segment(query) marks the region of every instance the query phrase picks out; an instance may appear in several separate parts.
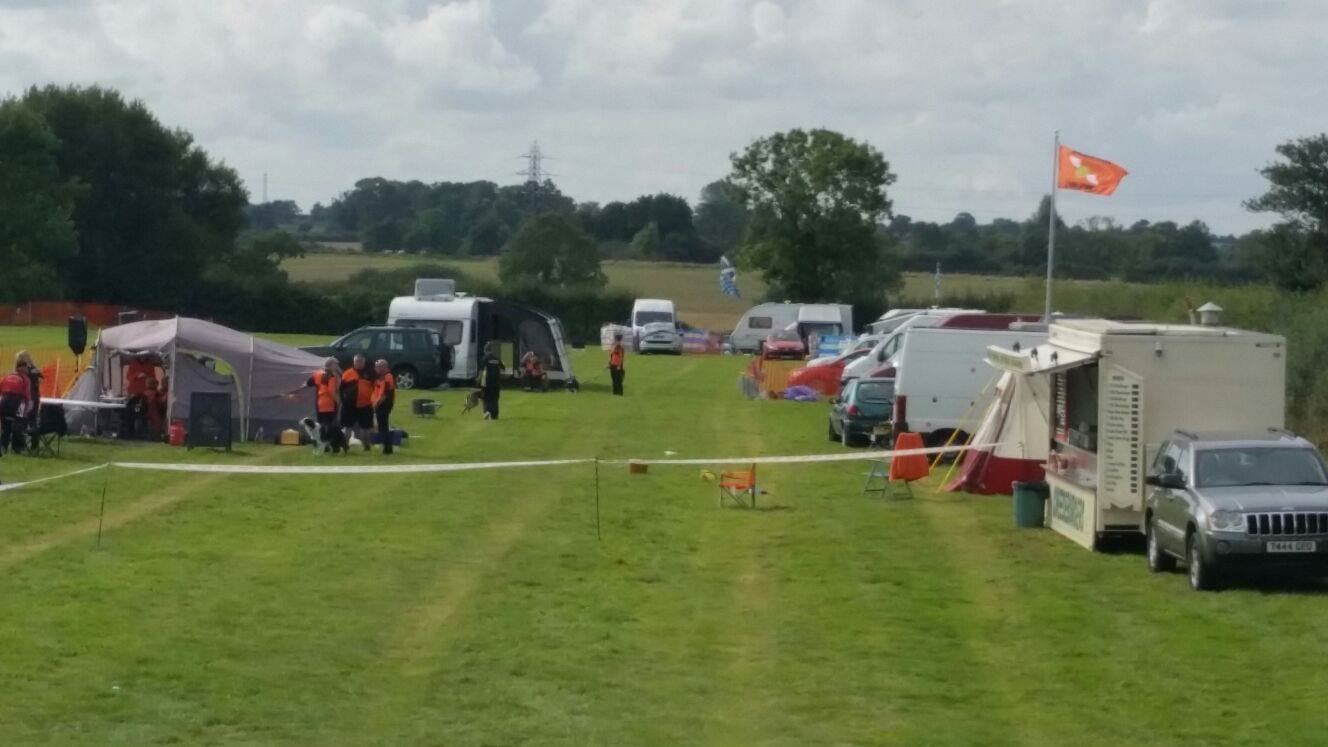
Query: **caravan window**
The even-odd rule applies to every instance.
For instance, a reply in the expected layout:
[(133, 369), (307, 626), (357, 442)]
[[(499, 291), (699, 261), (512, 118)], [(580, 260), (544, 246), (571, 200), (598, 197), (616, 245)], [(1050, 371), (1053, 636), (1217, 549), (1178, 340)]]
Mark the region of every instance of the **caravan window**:
[(771, 329), (773, 326), (773, 321), (771, 317), (765, 316), (754, 316), (748, 318), (748, 327), (751, 329)]
[(418, 321), (402, 322), (401, 326), (434, 330), (440, 334), (444, 343), (454, 347), (462, 344), (464, 336), (464, 323), (459, 320), (449, 320), (445, 321)]
[(451, 346), (459, 346), (462, 342), (464, 328), (462, 321), (445, 321), (440, 324), (439, 332), (444, 343)]

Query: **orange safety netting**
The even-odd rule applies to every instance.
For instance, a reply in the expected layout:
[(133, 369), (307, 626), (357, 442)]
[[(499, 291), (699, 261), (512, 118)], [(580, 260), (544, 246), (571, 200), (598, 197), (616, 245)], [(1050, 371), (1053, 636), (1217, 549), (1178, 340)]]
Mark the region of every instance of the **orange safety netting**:
[(84, 316), (91, 327), (113, 326), (119, 323), (119, 315), (123, 312), (135, 312), (138, 319), (169, 319), (175, 315), (162, 312), (137, 309), (132, 307), (106, 304), (59, 301), (35, 301), (20, 304), (0, 305), (0, 325), (11, 326), (42, 325), (65, 325), (71, 316)]

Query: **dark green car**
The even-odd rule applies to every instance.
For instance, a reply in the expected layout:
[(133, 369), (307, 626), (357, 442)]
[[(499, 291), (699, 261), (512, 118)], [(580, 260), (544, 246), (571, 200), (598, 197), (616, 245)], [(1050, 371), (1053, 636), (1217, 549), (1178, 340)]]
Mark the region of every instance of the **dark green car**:
[(303, 350), (323, 357), (336, 357), (344, 369), (349, 367), (354, 356), (363, 354), (370, 366), (380, 359), (386, 360), (394, 375), (397, 387), (403, 389), (437, 386), (446, 380), (446, 374), (441, 367), (441, 341), (438, 332), (429, 329), (388, 326), (361, 327), (325, 346), (306, 346)]
[(828, 432), (830, 440), (840, 440), (845, 446), (869, 442), (877, 426), (888, 422), (891, 416), (895, 394), (895, 381), (889, 378), (850, 379), (837, 399), (833, 400), (829, 416)]

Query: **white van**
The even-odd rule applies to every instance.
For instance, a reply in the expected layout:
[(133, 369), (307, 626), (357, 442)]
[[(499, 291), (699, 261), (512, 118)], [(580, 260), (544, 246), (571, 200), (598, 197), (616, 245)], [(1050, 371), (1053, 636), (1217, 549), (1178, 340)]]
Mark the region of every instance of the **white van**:
[(573, 384), (575, 379), (567, 352), (565, 338), (558, 319), (542, 311), (510, 302), (468, 296), (455, 290), (455, 283), (449, 279), (416, 279), (415, 295), (394, 298), (390, 303), (387, 324), (396, 326), (429, 328), (439, 332), (443, 344), (451, 349), (452, 365), (447, 377), (452, 380), (472, 381), (478, 378), (481, 352), (488, 342), (500, 345), (509, 374), (520, 370), (519, 361), (526, 352), (534, 352), (542, 359), (549, 381)]
[(633, 304), (631, 320), (633, 347), (637, 352), (662, 352), (680, 354), (683, 348), (682, 336), (678, 329), (674, 304), (671, 300), (657, 299), (636, 299)]
[(813, 334), (851, 335), (853, 331), (852, 306), (845, 304), (808, 304), (784, 302), (769, 302), (752, 307), (740, 319), (731, 336), (731, 344), (735, 352), (757, 352), (765, 339), (773, 332), (792, 328), (797, 329), (804, 339)]
[(911, 314), (900, 315), (891, 320), (892, 325), (883, 335), (868, 354), (846, 365), (841, 374), (841, 382), (846, 382), (851, 379), (868, 377), (872, 372), (885, 364), (898, 351), (907, 330), (914, 328), (922, 328), (939, 326), (948, 318), (962, 312), (955, 310), (921, 310)]
[(985, 313), (984, 310), (976, 309), (944, 308), (933, 307), (921, 309), (892, 309), (886, 312), (874, 322), (868, 325), (872, 334), (881, 335), (887, 335), (900, 327), (909, 319), (917, 315), (940, 316), (948, 316), (958, 314), (968, 314)]
[(941, 445), (955, 430), (965, 435), (973, 433), (983, 417), (995, 394), (994, 383), (1000, 373), (986, 362), (988, 346), (996, 346), (1009, 349), (1029, 349), (1047, 341), (1047, 327), (1040, 324), (1022, 324), (1011, 330), (914, 328), (904, 331), (899, 348), (889, 360), (894, 369), (896, 395), (892, 420), (899, 429), (921, 433), (928, 444)]

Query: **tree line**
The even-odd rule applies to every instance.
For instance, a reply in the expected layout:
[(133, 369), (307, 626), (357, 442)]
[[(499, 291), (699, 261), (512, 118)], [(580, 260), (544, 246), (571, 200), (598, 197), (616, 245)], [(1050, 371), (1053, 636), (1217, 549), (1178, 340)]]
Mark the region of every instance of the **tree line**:
[(368, 252), (396, 251), (447, 256), (495, 256), (501, 253), (527, 219), (551, 213), (573, 218), (606, 258), (615, 258), (710, 263), (735, 246), (745, 220), (745, 211), (719, 181), (705, 188), (695, 211), (685, 198), (664, 193), (640, 196), (630, 201), (603, 204), (573, 201), (550, 180), (503, 186), (487, 181), (425, 183), (417, 180), (399, 181), (375, 177), (362, 179), (327, 205), (315, 204), (306, 217), (289, 201), (256, 206), (250, 217), (256, 227), (296, 226), (309, 234), (353, 238)]
[[(308, 307), (360, 309), (359, 302), (338, 305), (351, 291), (289, 282), (281, 262), (304, 251), (310, 239), (338, 233), (360, 239), (366, 251), (407, 251), (440, 256), (499, 256), (500, 277), (510, 292), (533, 288), (603, 288), (602, 259), (616, 257), (710, 263), (724, 253), (765, 278), (773, 298), (858, 303), (864, 319), (893, 301), (903, 270), (1040, 275), (1044, 265), (1049, 205), (1045, 199), (1027, 219), (979, 223), (967, 212), (944, 224), (919, 221), (894, 213), (888, 190), (896, 178), (880, 150), (832, 131), (795, 129), (761, 138), (731, 156), (729, 175), (706, 186), (695, 206), (677, 195), (656, 194), (608, 204), (578, 203), (550, 181), (517, 185), (364, 179), (326, 206), (317, 205), (306, 215), (290, 200), (254, 205), (235, 171), (214, 159), (186, 132), (163, 125), (139, 101), (127, 101), (110, 88), (45, 86), (0, 103), (0, 302), (65, 298), (177, 310), (265, 328), (286, 327)], [(1316, 289), (1328, 279), (1328, 134), (1278, 145), (1279, 160), (1263, 169), (1269, 191), (1246, 202), (1248, 209), (1279, 214), (1276, 226), (1237, 237), (1216, 236), (1201, 223), (1141, 222), (1125, 227), (1101, 217), (1058, 228), (1058, 276), (1083, 278), (1268, 280), (1295, 292)], [(358, 310), (329, 318), (354, 320)]]

